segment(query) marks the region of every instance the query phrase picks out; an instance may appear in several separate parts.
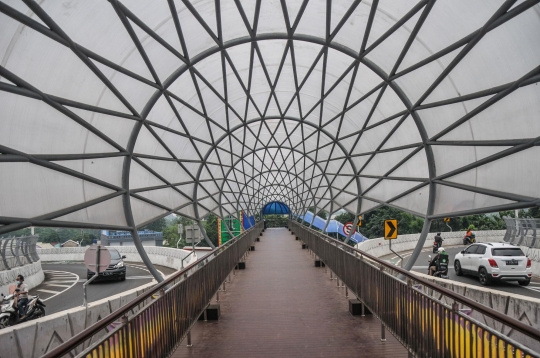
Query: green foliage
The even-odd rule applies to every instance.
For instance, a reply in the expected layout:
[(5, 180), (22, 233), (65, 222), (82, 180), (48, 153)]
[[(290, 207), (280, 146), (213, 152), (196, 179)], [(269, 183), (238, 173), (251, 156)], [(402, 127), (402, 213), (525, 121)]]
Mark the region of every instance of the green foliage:
[[(63, 243), (69, 240), (80, 242), (82, 246), (92, 245), (94, 239), (100, 239), (100, 231), (98, 230), (66, 228), (35, 228), (34, 234), (40, 236), (38, 241), (46, 243)], [(2, 238), (12, 236), (28, 236), (32, 234), (30, 228), (23, 229), (8, 233), (0, 236)]]
[(265, 215), (264, 218), (266, 220), (266, 224), (268, 228), (285, 227), (287, 227), (288, 217), (288, 215), (280, 215), (274, 214), (272, 215)]
[[(321, 210), (317, 212), (316, 216), (322, 217), (321, 218), (326, 220), (328, 218), (329, 214), (326, 210)], [(315, 213), (315, 207), (309, 207), (308, 210), (309, 212), (314, 213)]]
[[(165, 246), (169, 247), (176, 248), (178, 243), (178, 248), (182, 248), (184, 246), (182, 242), (183, 241), (185, 242), (185, 240), (181, 240), (180, 239), (180, 235), (178, 233), (178, 228), (175, 220), (175, 222), (174, 223), (166, 227), (163, 233), (164, 242), (166, 242)], [(178, 242), (180, 240), (179, 244)]]
[(218, 246), (218, 233), (217, 220), (217, 216), (213, 214), (208, 214), (204, 223), (204, 227), (207, 234), (211, 242), (216, 246)]
[(163, 232), (167, 226), (167, 222), (165, 218), (161, 218), (143, 227), (142, 230), (149, 230), (159, 232)]
[(345, 212), (338, 215), (336, 215), (334, 219), (339, 222), (343, 224), (347, 223), (348, 222), (354, 222), (355, 215), (348, 212)]
[(533, 207), (528, 210), (528, 215), (533, 218), (540, 218), (540, 207)]
[(398, 231), (400, 235), (416, 233), (421, 232), (422, 228), (424, 224), (424, 220), (411, 214), (389, 207), (381, 207), (364, 215), (363, 225), (359, 230), (361, 234), (371, 239), (381, 237), (384, 235), (384, 221), (390, 219), (398, 219)]

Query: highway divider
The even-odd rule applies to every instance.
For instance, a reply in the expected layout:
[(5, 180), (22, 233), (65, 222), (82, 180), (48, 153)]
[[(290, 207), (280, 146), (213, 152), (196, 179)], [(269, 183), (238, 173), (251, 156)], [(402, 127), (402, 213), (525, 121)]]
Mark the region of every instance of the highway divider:
[[(180, 270), (182, 266), (182, 259), (191, 254), (191, 251), (166, 247), (146, 246), (144, 248), (151, 261), (155, 265), (159, 265), (169, 267), (178, 270)], [(37, 252), (40, 257), (42, 262), (69, 261), (83, 261), (87, 247), (73, 247), (71, 248), (55, 248), (37, 249)], [(127, 262), (143, 262), (135, 246), (111, 246), (119, 251), (120, 255), (125, 255)], [(185, 266), (187, 260), (183, 262)]]

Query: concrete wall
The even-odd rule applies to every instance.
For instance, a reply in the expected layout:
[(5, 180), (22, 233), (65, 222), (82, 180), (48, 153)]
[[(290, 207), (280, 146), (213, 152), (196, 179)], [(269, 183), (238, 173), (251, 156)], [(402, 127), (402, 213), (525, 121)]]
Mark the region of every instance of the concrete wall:
[(44, 279), (44, 275), (41, 266), (41, 261), (38, 261), (31, 264), (13, 268), (9, 270), (0, 271), (0, 292), (7, 296), (9, 292), (9, 285), (15, 285), (16, 278), (20, 273), (25, 278), (25, 282), (29, 287), (31, 289), (39, 285)]
[[(378, 257), (393, 253), (389, 250), (389, 244), (390, 240), (386, 240), (383, 238), (374, 239), (365, 241), (356, 245), (357, 248), (377, 257)], [(413, 250), (416, 246), (420, 236), (420, 234), (410, 234), (406, 235), (399, 235), (398, 239), (392, 240), (392, 249), (397, 252)], [(494, 230), (492, 231), (481, 231), (475, 232), (477, 242), (502, 242), (506, 230)], [(462, 244), (462, 238), (467, 232), (461, 231), (459, 232), (445, 232), (440, 235), (444, 238), (443, 246), (459, 245)], [(429, 233), (424, 246), (425, 248), (432, 247), (434, 239), (435, 233)]]
[[(157, 247), (145, 247), (145, 250), (153, 264), (173, 268), (177, 270), (181, 268), (181, 260), (191, 253), (185, 250), (163, 247)], [(58, 261), (83, 261), (87, 247), (79, 247), (75, 248), (56, 248), (38, 249), (37, 252), (43, 262)], [(120, 254), (127, 256), (126, 261), (133, 262), (143, 262), (135, 246), (115, 246), (114, 248), (118, 250)], [(184, 262), (184, 266), (191, 260), (187, 258)]]
[[(128, 302), (139, 296), (156, 283), (153, 282), (140, 287), (99, 301), (93, 302), (87, 307), (79, 307), (57, 313), (43, 318), (0, 330), (0, 358), (37, 358), (56, 347), (60, 344), (109, 314)], [(132, 312), (132, 315), (145, 306), (142, 305)], [(151, 298), (144, 303), (149, 304)]]

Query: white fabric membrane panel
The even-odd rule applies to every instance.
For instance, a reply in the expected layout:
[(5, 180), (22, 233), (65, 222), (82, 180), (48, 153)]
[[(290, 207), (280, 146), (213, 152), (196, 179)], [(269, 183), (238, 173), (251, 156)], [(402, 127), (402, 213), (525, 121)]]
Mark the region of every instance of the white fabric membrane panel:
[[(116, 10), (110, 2), (74, 0), (69, 8), (50, 0), (38, 5), (51, 17), (42, 19), (20, 2), (0, 0), (48, 28), (50, 20), (63, 30), (51, 38), (0, 12), (0, 217), (29, 219), (44, 215), (49, 220), (76, 222), (82, 227), (126, 225), (130, 209), (138, 227), (172, 212), (198, 219), (210, 212), (220, 215), (244, 210), (253, 216), (271, 199), (286, 203), (297, 215), (310, 206), (366, 212), (386, 203), (417, 215), (445, 215), (533, 205), (540, 197), (537, 180), (540, 154), (534, 145), (540, 135), (540, 68), (540, 6), (523, 2), (500, 13), (504, 18), (471, 45), (449, 47), (483, 28), (505, 2), (486, 0), (437, 2), (429, 11), (418, 1), (381, 0), (374, 10), (371, 2), (333, 1), (330, 7), (323, 1), (309, 1), (304, 9), (300, 0), (263, 1), (259, 13), (253, 1), (222, 0), (218, 9), (214, 0), (189, 1), (174, 1), (176, 12), (165, 2), (121, 0)], [(78, 50), (63, 45), (73, 40)], [(370, 28), (368, 22), (371, 11), (375, 16)], [(118, 13), (128, 18), (126, 28)], [(177, 32), (174, 19), (178, 19), (181, 31)]]

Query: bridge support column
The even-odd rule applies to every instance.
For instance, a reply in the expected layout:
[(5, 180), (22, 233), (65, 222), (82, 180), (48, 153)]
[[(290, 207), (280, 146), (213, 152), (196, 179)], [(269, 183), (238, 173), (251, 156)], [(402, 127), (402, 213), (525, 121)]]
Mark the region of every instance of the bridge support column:
[(385, 342), (386, 341), (385, 334), (385, 328), (383, 324), (382, 323), (381, 321), (381, 342)]

